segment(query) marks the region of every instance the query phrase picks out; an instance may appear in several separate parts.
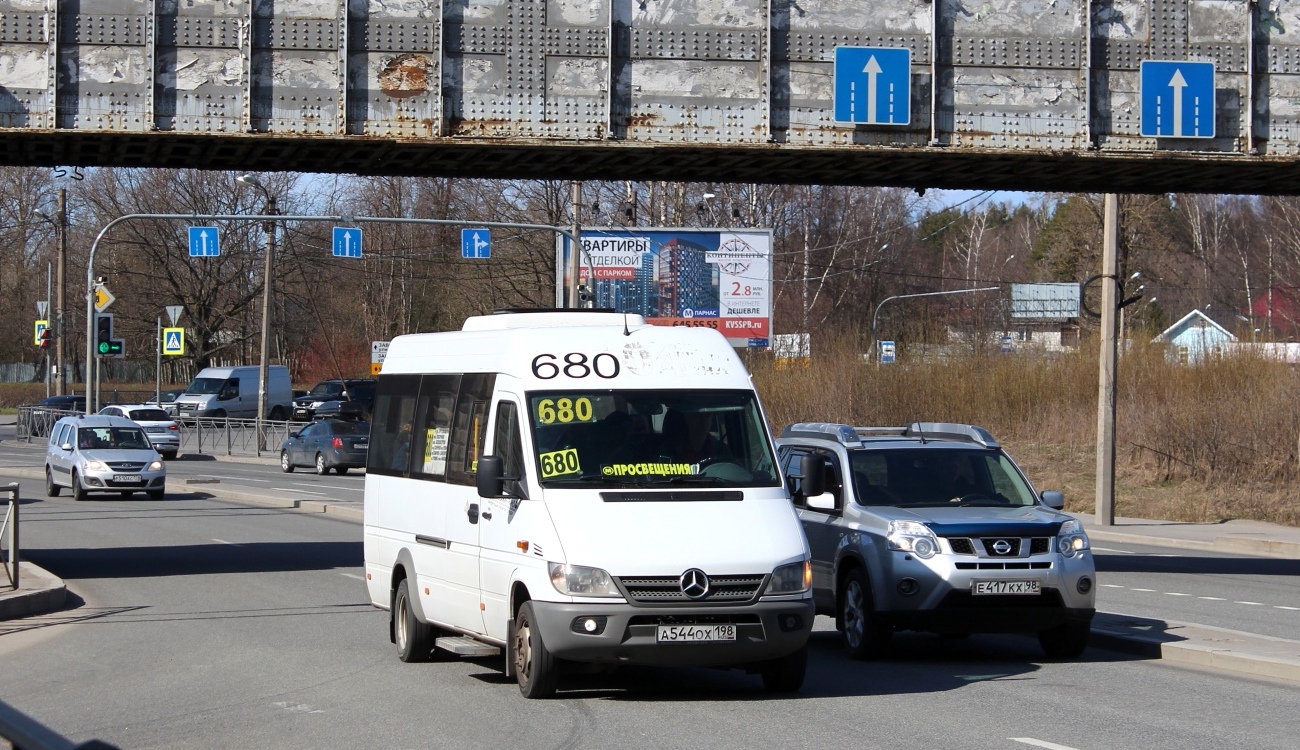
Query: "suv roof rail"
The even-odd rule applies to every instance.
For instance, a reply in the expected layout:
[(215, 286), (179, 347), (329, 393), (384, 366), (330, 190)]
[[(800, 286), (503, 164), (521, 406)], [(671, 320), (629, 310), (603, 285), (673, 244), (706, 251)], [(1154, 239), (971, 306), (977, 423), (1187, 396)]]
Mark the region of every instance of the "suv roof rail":
[(1000, 446), (991, 433), (981, 427), (966, 424), (934, 422), (915, 422), (905, 427), (881, 427), (873, 426), (855, 427), (844, 424), (824, 422), (793, 423), (785, 428), (780, 437), (798, 437), (836, 440), (845, 445), (858, 444), (867, 439), (878, 437), (901, 437), (918, 438), (922, 440), (944, 440), (975, 443), (984, 447), (995, 448)]

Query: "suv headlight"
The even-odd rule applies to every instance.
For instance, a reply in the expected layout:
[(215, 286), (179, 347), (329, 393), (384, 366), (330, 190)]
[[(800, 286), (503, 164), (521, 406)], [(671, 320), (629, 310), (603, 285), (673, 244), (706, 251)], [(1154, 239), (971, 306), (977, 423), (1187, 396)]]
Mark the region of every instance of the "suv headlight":
[(1063, 556), (1070, 558), (1090, 548), (1090, 543), (1081, 523), (1076, 519), (1070, 519), (1063, 523), (1058, 533), (1058, 549)]
[(887, 538), (890, 549), (899, 550), (909, 552), (923, 559), (928, 559), (934, 556), (938, 550), (937, 538), (929, 528), (921, 523), (913, 521), (891, 521)]
[(783, 565), (774, 570), (763, 595), (779, 595), (803, 593), (810, 589), (812, 576), (810, 560)]
[(620, 593), (607, 572), (602, 569), (582, 566), (561, 564), (551, 562), (549, 566), (551, 582), (559, 593), (570, 596), (607, 597), (622, 597)]
[(109, 470), (108, 469), (107, 465), (100, 461), (96, 460), (88, 460), (85, 464), (85, 471), (92, 471), (101, 472)]

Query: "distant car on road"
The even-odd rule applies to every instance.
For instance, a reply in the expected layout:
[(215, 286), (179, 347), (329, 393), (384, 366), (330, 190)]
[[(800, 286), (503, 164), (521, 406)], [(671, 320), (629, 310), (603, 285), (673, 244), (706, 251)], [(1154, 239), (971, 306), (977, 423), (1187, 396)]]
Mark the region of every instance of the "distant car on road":
[(159, 392), (159, 400), (155, 402), (151, 400), (145, 402), (146, 405), (155, 406), (162, 409), (168, 413), (171, 417), (175, 417), (177, 413), (176, 398), (186, 392), (184, 388), (170, 389)]
[(154, 449), (140, 426), (122, 417), (102, 415), (81, 415), (59, 418), (51, 433), (45, 460), (46, 492), (49, 497), (57, 497), (64, 487), (69, 487), (75, 500), (85, 500), (89, 493), (116, 492), (127, 498), (135, 492), (146, 492), (152, 500), (161, 500), (165, 493), (166, 469), (161, 457)]
[(166, 459), (175, 459), (179, 451), (180, 443), (180, 429), (175, 420), (165, 411), (151, 404), (139, 405), (112, 405), (104, 407), (98, 414), (123, 417), (132, 421), (142, 427), (154, 448)]
[(298, 466), (312, 466), (319, 475), (327, 474), (332, 469), (341, 475), (354, 468), (364, 468), (367, 460), (370, 427), (368, 422), (357, 420), (317, 419), (285, 439), (281, 445), (280, 465), (283, 472), (290, 473)]
[(36, 437), (46, 437), (54, 423), (63, 416), (74, 413), (84, 413), (86, 406), (85, 395), (57, 395), (47, 397), (29, 406), (20, 409), (19, 418), (21, 426), (26, 428), (26, 434)]
[(296, 421), (307, 421), (312, 419), (317, 409), (327, 402), (336, 401), (351, 401), (359, 405), (365, 414), (369, 414), (373, 406), (375, 391), (375, 379), (335, 379), (318, 382), (306, 395), (295, 398), (292, 411), (292, 419)]

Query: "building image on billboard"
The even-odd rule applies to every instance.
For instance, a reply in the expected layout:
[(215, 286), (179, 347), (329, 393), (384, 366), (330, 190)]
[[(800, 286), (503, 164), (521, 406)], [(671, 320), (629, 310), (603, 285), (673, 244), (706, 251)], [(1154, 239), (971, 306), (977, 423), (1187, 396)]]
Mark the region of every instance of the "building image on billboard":
[[(641, 228), (585, 228), (581, 235), (583, 250), (579, 267), (579, 279), (591, 292), (594, 306), (643, 315), (650, 322), (663, 325), (711, 326), (724, 334), (736, 346), (767, 347), (770, 328), (770, 230), (700, 230)], [(568, 242), (561, 237), (557, 247), (561, 266), (567, 270), (569, 261)]]

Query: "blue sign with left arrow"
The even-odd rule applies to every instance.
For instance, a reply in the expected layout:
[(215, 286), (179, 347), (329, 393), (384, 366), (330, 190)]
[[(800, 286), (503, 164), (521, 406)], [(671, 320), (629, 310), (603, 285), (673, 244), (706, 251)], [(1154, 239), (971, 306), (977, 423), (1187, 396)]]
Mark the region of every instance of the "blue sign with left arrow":
[(360, 228), (333, 227), (332, 244), (333, 257), (349, 257), (358, 258), (362, 257), (362, 232)]
[(910, 123), (910, 49), (879, 47), (836, 47), (834, 57), (833, 109), (835, 122), (886, 125), (906, 125)]
[(1215, 66), (1213, 62), (1186, 61), (1158, 61), (1145, 60), (1140, 63), (1141, 132), (1142, 137), (1213, 138), (1215, 134)]
[(220, 256), (218, 227), (190, 227), (188, 231), (189, 247), (189, 257), (195, 257)]

